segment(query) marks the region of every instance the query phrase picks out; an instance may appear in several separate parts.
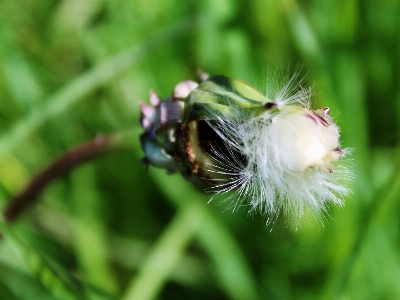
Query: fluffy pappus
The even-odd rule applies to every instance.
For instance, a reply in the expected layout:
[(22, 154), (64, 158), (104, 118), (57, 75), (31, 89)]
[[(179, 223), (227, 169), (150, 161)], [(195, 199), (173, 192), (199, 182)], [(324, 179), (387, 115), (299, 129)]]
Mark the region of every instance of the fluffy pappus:
[(222, 177), (209, 180), (213, 185), (208, 191), (214, 191), (218, 196), (234, 190), (225, 200), (232, 201), (230, 207), (234, 210), (239, 206), (249, 206), (249, 213), (260, 213), (267, 217), (267, 223), (274, 223), (281, 213), (287, 225), (297, 229), (301, 226), (306, 214), (319, 221), (321, 216), (328, 216), (328, 210), (331, 205), (342, 206), (344, 197), (351, 192), (345, 183), (353, 178), (351, 172), (342, 158), (350, 152), (350, 149), (340, 150), (339, 130), (329, 113), (329, 108), (310, 110), (311, 90), (294, 84), (296, 78), (293, 77), (279, 89), (268, 88), (264, 112), (257, 109), (249, 109), (230, 103), (230, 116), (227, 120), (219, 110), (208, 110), (207, 115), (208, 124), (219, 136), (222, 146), (212, 148), (209, 154), (212, 162), (208, 164), (213, 173), (218, 173)]

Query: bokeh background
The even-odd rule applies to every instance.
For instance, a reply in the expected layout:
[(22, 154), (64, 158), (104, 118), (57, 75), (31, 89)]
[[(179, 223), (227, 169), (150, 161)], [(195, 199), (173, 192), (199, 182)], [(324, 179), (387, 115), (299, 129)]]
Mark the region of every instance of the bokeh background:
[(227, 204), (207, 203), (210, 196), (199, 193), (181, 178), (151, 167), (147, 171), (140, 161), (143, 156), (137, 140), (131, 142), (131, 150), (102, 157), (78, 168), (50, 185), (33, 206), (8, 228), (3, 226), (0, 244), (0, 299), (366, 299), (400, 299), (400, 172), (399, 168), (400, 66), (400, 0), (346, 0), (284, 0), (206, 0), (202, 1), (156, 0), (0, 0), (0, 203), (3, 208), (41, 169), (70, 148), (96, 136), (128, 129), (139, 129), (139, 100), (147, 101), (149, 90), (154, 89), (165, 98), (179, 81), (196, 78), (197, 69), (247, 80), (264, 90), (268, 67), (293, 68), (299, 64), (316, 91), (313, 100), (317, 107), (329, 106), (342, 131), (342, 145), (354, 149), (351, 159), (356, 179), (351, 183), (353, 192), (346, 200), (345, 208), (331, 208), (331, 218), (316, 224), (306, 222), (302, 230), (289, 230), (281, 226), (267, 227), (261, 216), (248, 217), (245, 209), (234, 212), (225, 210)]

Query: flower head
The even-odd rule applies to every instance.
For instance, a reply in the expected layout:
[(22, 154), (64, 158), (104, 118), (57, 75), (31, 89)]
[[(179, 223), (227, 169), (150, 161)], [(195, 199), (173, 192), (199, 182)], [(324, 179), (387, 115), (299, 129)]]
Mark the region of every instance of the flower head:
[(306, 213), (316, 216), (327, 211), (330, 204), (343, 205), (342, 198), (350, 192), (341, 182), (352, 177), (345, 167), (337, 162), (349, 151), (339, 149), (339, 130), (329, 113), (329, 108), (322, 108), (314, 110), (310, 108), (310, 89), (294, 88), (294, 79), (289, 79), (287, 84), (278, 89), (268, 89), (268, 96), (264, 95), (251, 85), (241, 80), (228, 78), (224, 76), (213, 76), (198, 84), (188, 81), (178, 84), (172, 96), (165, 101), (154, 101), (154, 108), (142, 103), (142, 124), (146, 132), (142, 137), (142, 143), (148, 163), (173, 171), (179, 171), (189, 180), (202, 189), (221, 195), (234, 191), (226, 197), (231, 201), (233, 209), (244, 205), (249, 206), (249, 212), (262, 212), (271, 223), (281, 214), (285, 215), (287, 222), (297, 228)]

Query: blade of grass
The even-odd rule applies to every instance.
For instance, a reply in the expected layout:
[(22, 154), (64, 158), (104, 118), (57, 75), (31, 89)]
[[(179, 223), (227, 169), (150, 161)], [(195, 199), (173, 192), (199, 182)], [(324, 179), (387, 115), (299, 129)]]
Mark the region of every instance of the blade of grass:
[(110, 81), (117, 76), (145, 57), (155, 49), (166, 43), (170, 42), (194, 30), (193, 18), (187, 20), (181, 21), (169, 28), (163, 30), (157, 35), (140, 45), (137, 45), (118, 54), (108, 59), (63, 87), (60, 90), (43, 101), (44, 105), (41, 105), (32, 110), (32, 113), (21, 120), (0, 137), (0, 161), (3, 159), (5, 154), (10, 151), (19, 143), (47, 121), (68, 110), (80, 100), (98, 87)]
[[(171, 203), (178, 207), (186, 202), (198, 202), (197, 208), (198, 212), (205, 215), (204, 219), (197, 233), (197, 238), (210, 257), (216, 268), (216, 275), (221, 287), (229, 297), (231, 299), (239, 300), (244, 299), (248, 300), (253, 299), (258, 299), (257, 290), (257, 284), (253, 274), (251, 268), (247, 262), (239, 244), (226, 226), (207, 208), (206, 204), (207, 200), (195, 193), (188, 183), (182, 181), (182, 179), (176, 176), (169, 176), (167, 180), (164, 173), (158, 170), (150, 173), (155, 182)], [(203, 203), (200, 199), (204, 200)]]
[[(115, 295), (117, 291), (117, 284), (116, 279), (111, 270), (108, 259), (110, 255), (108, 251), (110, 247), (107, 242), (107, 230), (102, 215), (101, 208), (102, 198), (96, 187), (94, 182), (95, 172), (92, 165), (89, 164), (75, 172), (72, 177), (73, 186), (71, 190), (73, 194), (71, 198), (74, 208), (76, 218), (72, 224), (75, 238), (74, 240), (75, 252), (79, 263), (79, 267), (85, 281), (106, 292)], [(95, 299), (95, 296), (91, 292), (90, 299)]]
[(43, 90), (35, 75), (36, 75), (29, 64), (27, 59), (23, 52), (18, 47), (13, 40), (12, 33), (4, 28), (0, 28), (0, 38), (2, 42), (0, 46), (0, 54), (1, 60), (0, 69), (4, 75), (5, 83), (18, 106), (23, 111), (29, 111), (36, 101), (43, 96)]
[(24, 272), (18, 272), (17, 270), (8, 268), (7, 266), (1, 265), (0, 268), (0, 295), (2, 300), (8, 300), (12, 299), (21, 300), (31, 300), (34, 294), (35, 299), (46, 300), (58, 300), (42, 286), (42, 284), (28, 274)]
[[(347, 285), (348, 280), (351, 274), (361, 248), (365, 241), (371, 229), (375, 226), (386, 221), (386, 216), (392, 213), (393, 209), (397, 204), (398, 196), (400, 193), (400, 171), (399, 169), (381, 189), (377, 191), (373, 197), (375, 200), (366, 210), (364, 214), (364, 220), (359, 224), (363, 224), (359, 229), (358, 233), (351, 248), (343, 261), (343, 263), (333, 270), (331, 275), (326, 282), (326, 286), (323, 291), (324, 299), (336, 299), (341, 297)], [(400, 162), (400, 156), (395, 161)]]
[(14, 251), (26, 265), (34, 277), (38, 279), (56, 299), (75, 299), (79, 294), (78, 289), (77, 289), (66, 282), (32, 249), (19, 240), (12, 230), (1, 221), (0, 224), (0, 229), (4, 239), (13, 249)]
[(189, 202), (186, 204), (182, 204), (173, 220), (170, 223), (152, 250), (138, 274), (132, 281), (122, 298), (124, 300), (131, 300), (138, 299), (145, 300), (156, 299), (161, 289), (168, 279), (171, 273), (179, 260), (184, 255), (184, 251), (198, 229), (205, 214), (199, 207), (198, 202)]
[(288, 23), (292, 32), (292, 36), (297, 47), (302, 55), (309, 60), (310, 64), (311, 62), (318, 63), (320, 67), (324, 65), (324, 58), (322, 54), (321, 47), (320, 43), (313, 29), (305, 15), (302, 11), (298, 4), (296, 0), (285, 0), (280, 2), (284, 11), (285, 11)]

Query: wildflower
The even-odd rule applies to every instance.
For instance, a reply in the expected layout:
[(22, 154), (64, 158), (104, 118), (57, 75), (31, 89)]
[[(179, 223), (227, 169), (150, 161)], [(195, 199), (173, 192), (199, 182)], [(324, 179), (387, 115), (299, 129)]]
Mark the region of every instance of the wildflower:
[(150, 95), (152, 106), (141, 103), (142, 115), (141, 122), (145, 132), (141, 137), (142, 146), (146, 155), (145, 162), (172, 172), (181, 172), (184, 177), (205, 191), (214, 191), (218, 196), (232, 191), (227, 197), (233, 210), (240, 206), (249, 205), (249, 212), (259, 212), (267, 216), (267, 222), (273, 223), (280, 214), (284, 215), (289, 224), (297, 228), (306, 214), (316, 217), (322, 213), (327, 213), (330, 204), (342, 206), (343, 198), (350, 191), (341, 183), (351, 177), (350, 172), (339, 161), (348, 151), (339, 149), (339, 129), (330, 115), (329, 108), (320, 108), (313, 111), (310, 107), (310, 89), (295, 86), (293, 78), (278, 89), (270, 88), (265, 96), (250, 84), (243, 81), (222, 76), (213, 76), (198, 84), (192, 81), (183, 81), (176, 86), (172, 96), (163, 101), (152, 91)]

